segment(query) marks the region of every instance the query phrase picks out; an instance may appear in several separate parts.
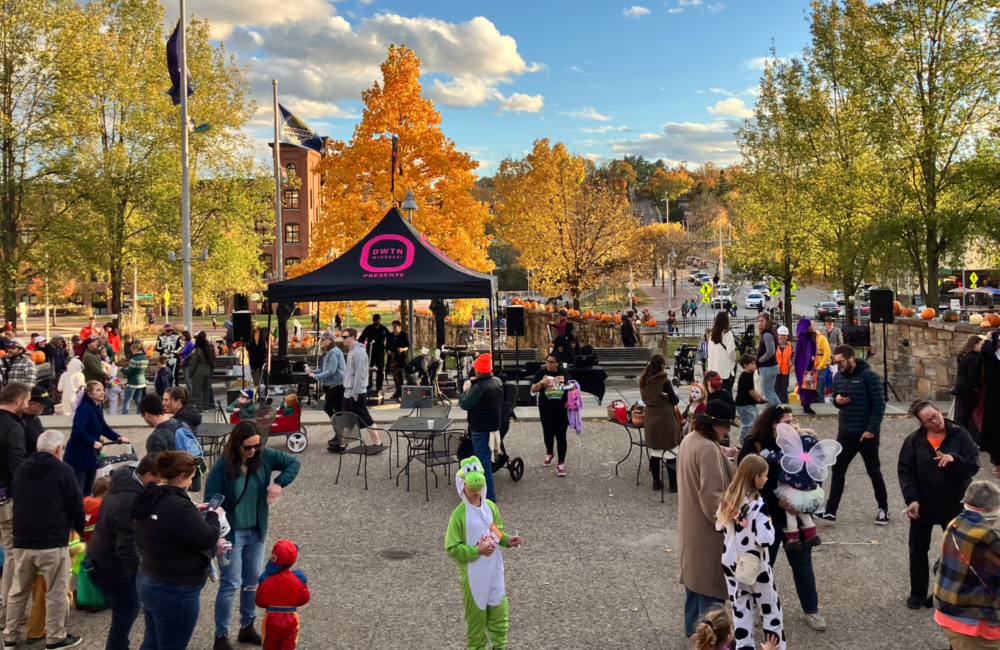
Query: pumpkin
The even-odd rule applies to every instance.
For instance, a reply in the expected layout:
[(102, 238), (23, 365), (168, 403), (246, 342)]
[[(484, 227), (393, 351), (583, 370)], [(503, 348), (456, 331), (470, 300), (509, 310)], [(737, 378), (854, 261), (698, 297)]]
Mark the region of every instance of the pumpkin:
[(293, 335), (291, 340), (294, 342), (298, 342), (300, 339), (298, 335)]
[(552, 305), (550, 304), (546, 304), (545, 306), (545, 310), (548, 312), (552, 312), (553, 310)]
[(615, 324), (621, 324), (622, 320), (622, 316), (619, 314), (615, 314), (614, 316), (614, 320)]
[(991, 327), (1000, 327), (1000, 315), (995, 313), (991, 313), (987, 315)]
[(902, 315), (903, 307), (901, 303), (898, 300), (893, 302), (894, 316), (898, 316)]
[(604, 322), (610, 322), (612, 317), (608, 314), (602, 314), (601, 317), (601, 321)]
[(586, 310), (588, 311), (582, 313), (582, 315), (581, 315), (583, 319), (590, 319), (592, 316), (592, 310)]
[(651, 317), (647, 320), (646, 325), (649, 327), (656, 327), (657, 323), (657, 322), (656, 318)]
[(146, 352), (146, 356), (150, 358), (152, 358), (155, 352), (155, 346), (150, 345), (152, 346), (147, 347)]
[(288, 344), (290, 348), (294, 348), (298, 346), (298, 344), (294, 341), (293, 341)]
[(31, 360), (36, 364), (46, 363), (46, 359), (45, 355), (42, 351), (36, 350), (31, 352)]
[(957, 322), (959, 318), (958, 312), (951, 310), (946, 310), (942, 315), (942, 319), (946, 322)]
[(518, 297), (514, 297), (511, 301), (513, 305), (521, 305), (522, 303), (522, 299)]
[(903, 311), (902, 315), (905, 317), (913, 317), (914, 315), (914, 310), (911, 308), (904, 308)]
[(972, 314), (969, 319), (970, 325), (975, 326), (981, 325), (984, 321), (983, 315), (976, 313), (978, 314)]
[(7, 355), (6, 351), (2, 350), (0, 350), (0, 358), (5, 358)]
[(935, 310), (929, 307), (925, 307), (920, 313), (920, 317), (925, 320), (929, 320), (934, 318), (936, 314)]

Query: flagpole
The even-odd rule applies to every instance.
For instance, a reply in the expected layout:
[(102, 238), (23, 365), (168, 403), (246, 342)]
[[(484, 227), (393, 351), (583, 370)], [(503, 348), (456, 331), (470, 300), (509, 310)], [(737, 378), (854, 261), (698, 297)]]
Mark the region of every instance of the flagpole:
[(272, 78), (274, 121), (274, 168), (276, 192), (275, 206), (276, 222), (276, 239), (275, 250), (277, 259), (276, 276), (278, 281), (283, 280), (282, 233), (282, 212), (280, 146), (279, 115), (279, 110), (277, 94), (278, 81)]
[(189, 121), (187, 107), (188, 96), (186, 54), (186, 38), (185, 34), (186, 16), (185, 0), (180, 0), (180, 23), (178, 34), (180, 69), (181, 153), (182, 177), (182, 268), (183, 310), (184, 330), (193, 331), (191, 259), (191, 239), (188, 147)]

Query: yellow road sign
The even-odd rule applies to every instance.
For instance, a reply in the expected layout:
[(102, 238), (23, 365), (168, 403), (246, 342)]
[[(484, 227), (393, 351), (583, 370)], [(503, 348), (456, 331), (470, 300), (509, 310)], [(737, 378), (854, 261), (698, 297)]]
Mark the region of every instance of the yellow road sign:
[(700, 291), (705, 298), (709, 297), (712, 291), (712, 286), (708, 283), (704, 283), (701, 287)]
[(973, 289), (977, 288), (977, 284), (979, 277), (974, 271), (969, 277), (969, 278), (971, 282), (971, 288)]
[(702, 303), (709, 303), (710, 301), (710, 299), (707, 295), (702, 297)]

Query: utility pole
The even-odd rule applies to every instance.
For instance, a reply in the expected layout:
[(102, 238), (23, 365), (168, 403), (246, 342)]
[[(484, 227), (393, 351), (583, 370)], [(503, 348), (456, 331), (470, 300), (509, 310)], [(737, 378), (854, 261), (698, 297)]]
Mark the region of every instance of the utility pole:
[(282, 197), (280, 151), (279, 108), (277, 94), (278, 81), (272, 78), (274, 122), (274, 153), (275, 197), (276, 233), (275, 242), (277, 281), (284, 280), (283, 269), (284, 263), (282, 249), (283, 236), (282, 225)]

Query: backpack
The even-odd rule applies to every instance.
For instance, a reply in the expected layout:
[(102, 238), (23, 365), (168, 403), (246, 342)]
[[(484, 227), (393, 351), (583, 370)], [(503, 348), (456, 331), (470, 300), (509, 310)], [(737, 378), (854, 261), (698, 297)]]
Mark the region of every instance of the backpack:
[(187, 428), (181, 426), (176, 429), (174, 433), (174, 445), (176, 450), (186, 452), (197, 458), (202, 456), (203, 452), (194, 434)]

